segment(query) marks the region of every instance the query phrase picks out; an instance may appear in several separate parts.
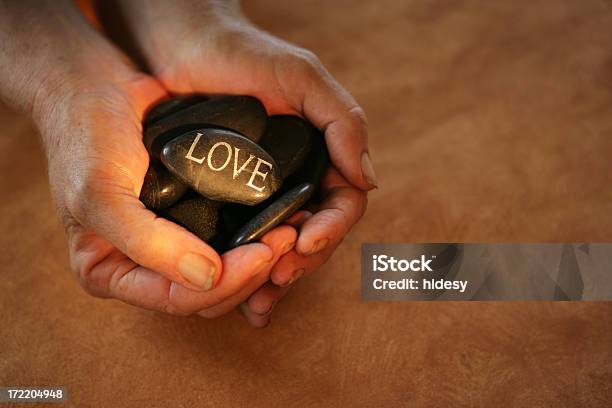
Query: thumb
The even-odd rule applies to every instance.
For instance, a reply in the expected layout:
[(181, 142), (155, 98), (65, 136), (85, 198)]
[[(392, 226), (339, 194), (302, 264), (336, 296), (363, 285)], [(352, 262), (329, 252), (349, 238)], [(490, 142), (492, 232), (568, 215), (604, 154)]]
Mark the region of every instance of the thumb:
[(81, 212), (82, 223), (107, 240), (133, 261), (164, 276), (169, 279), (191, 289), (203, 291), (213, 288), (221, 277), (222, 263), (216, 251), (188, 231), (174, 223), (156, 215), (145, 207), (131, 191), (122, 191), (109, 189), (101, 193), (93, 193), (88, 197), (87, 204)]
[(104, 99), (105, 103), (97, 103), (93, 114), (88, 110), (89, 104), (79, 111), (80, 122), (70, 127), (70, 131), (85, 130), (70, 137), (77, 146), (70, 152), (52, 160), (64, 162), (61, 167), (72, 181), (66, 193), (68, 210), (77, 221), (111, 243), (116, 248), (136, 263), (154, 271), (174, 282), (195, 290), (208, 290), (215, 286), (221, 276), (222, 262), (215, 250), (184, 228), (149, 211), (138, 198), (148, 164), (148, 155), (142, 142), (140, 122), (145, 106), (144, 102), (160, 92), (152, 81), (145, 80), (131, 84), (126, 93), (128, 97), (108, 97)]

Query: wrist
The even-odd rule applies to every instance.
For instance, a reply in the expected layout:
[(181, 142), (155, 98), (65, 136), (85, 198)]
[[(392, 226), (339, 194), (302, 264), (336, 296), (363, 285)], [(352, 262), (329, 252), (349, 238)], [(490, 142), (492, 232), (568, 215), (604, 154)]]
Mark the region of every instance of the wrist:
[[(0, 97), (10, 105), (32, 117), (39, 126), (50, 113), (60, 100), (64, 100), (77, 92), (83, 92), (108, 78), (114, 76), (123, 76), (128, 65), (118, 52), (97, 33), (78, 12), (70, 0), (43, 0), (35, 1), (24, 0), (18, 3), (7, 2), (0, 4), (0, 41), (3, 45), (0, 49), (0, 57), (4, 62), (0, 67), (0, 76), (9, 79), (0, 83)], [(26, 31), (23, 27), (33, 27)]]
[(171, 2), (165, 1), (119, 0), (118, 5), (137, 44), (151, 69), (156, 73), (175, 61), (183, 57), (200, 44), (214, 46), (216, 40), (226, 32), (250, 26), (248, 19), (243, 15), (239, 1), (202, 0), (198, 1), (188, 0), (182, 0)]

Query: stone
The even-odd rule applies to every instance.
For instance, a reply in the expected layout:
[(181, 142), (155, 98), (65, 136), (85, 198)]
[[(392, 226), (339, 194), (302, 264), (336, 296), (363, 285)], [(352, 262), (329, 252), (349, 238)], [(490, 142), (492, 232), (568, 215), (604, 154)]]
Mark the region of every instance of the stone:
[(172, 140), (164, 146), (161, 156), (162, 163), (175, 175), (194, 190), (212, 200), (250, 205), (254, 205), (270, 197), (283, 184), (277, 165), (271, 156), (259, 146), (248, 139), (232, 131), (208, 128), (191, 131)]
[(192, 105), (173, 113), (154, 122), (144, 130), (143, 137), (144, 144), (151, 156), (158, 158), (164, 145), (176, 137), (189, 131), (209, 127), (218, 127), (234, 131), (255, 142), (259, 141), (265, 129), (267, 118), (265, 108), (258, 99), (248, 96), (229, 96), (212, 99)]
[(172, 174), (157, 160), (152, 159), (144, 179), (143, 185), (140, 194), (140, 200), (149, 208), (155, 210), (161, 210), (166, 208), (177, 202), (189, 188), (182, 181)]
[(261, 147), (269, 153), (274, 159), (278, 165), (282, 176), (284, 178), (292, 174), (296, 169), (302, 165), (311, 149), (312, 130), (311, 125), (298, 116), (290, 115), (276, 115), (268, 118), (266, 130), (259, 143)]
[(228, 250), (261, 238), (266, 233), (281, 223), (293, 214), (305, 204), (311, 197), (316, 189), (312, 183), (304, 183), (298, 185), (286, 192), (247, 223), (232, 237), (227, 245)]
[(263, 210), (278, 196), (279, 192), (277, 192), (271, 197), (256, 206), (248, 206), (240, 204), (228, 203), (222, 206), (219, 211), (219, 217), (220, 231), (222, 231), (226, 242), (243, 226), (256, 215)]
[(329, 166), (329, 154), (323, 133), (311, 125), (310, 124), (311, 134), (311, 146), (309, 154), (304, 160), (304, 164), (289, 177), (287, 179), (285, 183), (289, 185), (294, 185), (306, 182), (310, 183), (318, 188), (325, 173)]
[(159, 102), (152, 107), (150, 109), (147, 113), (144, 120), (144, 127), (146, 128), (161, 119), (177, 112), (197, 103), (205, 101), (206, 97), (196, 94), (197, 95), (181, 96), (176, 96)]
[(196, 196), (182, 200), (165, 210), (162, 214), (164, 217), (182, 226), (197, 236), (204, 241), (209, 241), (216, 234), (218, 219), (218, 203), (201, 196)]

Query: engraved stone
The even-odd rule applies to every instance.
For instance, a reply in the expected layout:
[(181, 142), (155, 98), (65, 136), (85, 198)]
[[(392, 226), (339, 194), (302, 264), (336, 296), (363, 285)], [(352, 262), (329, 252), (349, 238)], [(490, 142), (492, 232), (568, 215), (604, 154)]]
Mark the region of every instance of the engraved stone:
[(212, 99), (192, 105), (173, 113), (154, 122), (144, 130), (143, 139), (145, 146), (152, 157), (159, 157), (162, 149), (165, 144), (176, 137), (189, 131), (208, 127), (225, 128), (238, 133), (255, 142), (260, 139), (265, 129), (267, 118), (265, 108), (258, 99), (248, 96), (228, 96)]
[(277, 165), (271, 156), (260, 147), (248, 139), (234, 132), (220, 129), (198, 129), (177, 137), (164, 146), (161, 157), (163, 164), (175, 175), (197, 192), (212, 200), (252, 205), (259, 203), (272, 195), (283, 184)]

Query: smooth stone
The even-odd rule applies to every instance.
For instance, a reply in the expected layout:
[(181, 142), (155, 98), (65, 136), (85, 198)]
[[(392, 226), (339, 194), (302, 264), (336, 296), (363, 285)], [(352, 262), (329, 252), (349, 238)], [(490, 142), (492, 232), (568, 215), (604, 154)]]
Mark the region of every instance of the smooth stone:
[(162, 210), (172, 205), (178, 201), (188, 189), (187, 185), (171, 173), (157, 160), (152, 159), (144, 179), (143, 185), (140, 194), (140, 200), (149, 208), (155, 210)]
[(277, 191), (273, 196), (261, 203), (255, 206), (250, 206), (232, 203), (221, 203), (218, 215), (217, 234), (207, 243), (221, 254), (226, 250), (226, 245), (239, 229), (265, 208), (265, 204), (272, 200), (278, 193)]
[(277, 165), (272, 157), (259, 146), (248, 139), (234, 132), (213, 128), (191, 131), (172, 140), (164, 146), (161, 157), (163, 164), (186, 184), (202, 195), (212, 200), (251, 205), (259, 203), (272, 195), (283, 184)]
[(154, 122), (143, 131), (143, 142), (152, 157), (159, 157), (164, 145), (178, 136), (192, 130), (210, 127), (221, 127), (238, 133), (255, 142), (259, 141), (265, 130), (267, 118), (265, 107), (258, 99), (248, 96), (228, 96), (208, 100), (200, 103), (195, 104), (171, 114)]
[(278, 165), (282, 176), (284, 178), (292, 174), (296, 169), (302, 165), (311, 149), (312, 130), (311, 125), (298, 116), (290, 115), (276, 115), (268, 118), (266, 130), (259, 144), (265, 150), (272, 156)]
[(149, 109), (143, 122), (145, 128), (165, 117), (184, 109), (197, 103), (205, 101), (207, 98), (202, 95), (195, 94), (197, 95), (180, 96), (176, 96), (159, 102)]
[(318, 188), (325, 173), (329, 166), (329, 154), (323, 133), (310, 124), (312, 138), (311, 149), (303, 164), (295, 173), (288, 177), (285, 183), (289, 185), (293, 185), (305, 182), (308, 182), (314, 185)]
[(255, 206), (248, 206), (240, 204), (228, 203), (222, 206), (219, 211), (219, 221), (220, 229), (224, 234), (228, 240), (243, 226), (257, 214), (265, 209), (265, 204), (267, 204), (277, 196), (278, 192), (270, 198)]
[(260, 238), (266, 233), (281, 223), (293, 214), (309, 200), (315, 191), (314, 185), (310, 183), (304, 183), (296, 186), (284, 194), (253, 218), (236, 233), (227, 245), (229, 249), (248, 243)]
[(208, 241), (216, 234), (218, 219), (218, 203), (199, 196), (182, 200), (165, 210), (162, 214), (164, 217), (182, 226), (197, 236), (204, 241)]

